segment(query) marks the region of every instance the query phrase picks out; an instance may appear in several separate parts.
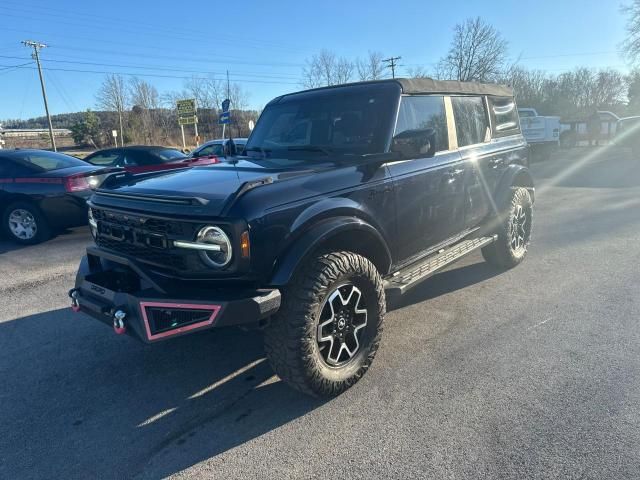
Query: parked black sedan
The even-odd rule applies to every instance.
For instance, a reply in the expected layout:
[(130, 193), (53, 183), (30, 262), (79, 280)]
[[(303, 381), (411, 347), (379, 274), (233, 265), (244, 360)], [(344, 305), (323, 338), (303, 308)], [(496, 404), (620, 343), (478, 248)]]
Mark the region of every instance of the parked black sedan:
[(15, 150), (0, 150), (0, 216), (4, 233), (11, 239), (21, 244), (35, 244), (48, 239), (56, 229), (77, 226), (87, 223), (87, 211), (86, 200), (91, 194), (91, 188), (98, 185), (109, 171), (67, 155), (41, 150), (17, 149)]

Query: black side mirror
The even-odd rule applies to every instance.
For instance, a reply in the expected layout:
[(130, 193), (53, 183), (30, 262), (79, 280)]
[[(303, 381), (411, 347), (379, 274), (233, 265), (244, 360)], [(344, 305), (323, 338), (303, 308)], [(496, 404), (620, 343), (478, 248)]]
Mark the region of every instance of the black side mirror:
[(435, 130), (430, 127), (425, 129), (420, 129), (406, 130), (393, 137), (391, 147), (391, 151), (399, 155), (400, 158), (407, 159), (431, 157), (435, 155), (436, 146), (435, 137)]
[(224, 149), (225, 157), (232, 157), (237, 155), (237, 149), (233, 139), (230, 138), (225, 144)]

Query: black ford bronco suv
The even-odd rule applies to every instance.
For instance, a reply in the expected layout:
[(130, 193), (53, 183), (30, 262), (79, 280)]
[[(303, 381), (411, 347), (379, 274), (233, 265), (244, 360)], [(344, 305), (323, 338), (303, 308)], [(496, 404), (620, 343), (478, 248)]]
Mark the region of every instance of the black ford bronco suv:
[(90, 226), (95, 242), (81, 262), (74, 289), (70, 291), (72, 307), (146, 343), (230, 325), (263, 327), (266, 353), (276, 373), (295, 388), (312, 395), (335, 396), (354, 384), (369, 368), (378, 349), (388, 300), (402, 293), (463, 256), (480, 248), (486, 261), (503, 269), (515, 266), (525, 258), (530, 241), (534, 187), (529, 171), (527, 145), (521, 133), (512, 90), (504, 86), (417, 79), (402, 79), (367, 82), (315, 89), (277, 97), (266, 106), (242, 154), (228, 162), (178, 171), (112, 175), (90, 200)]

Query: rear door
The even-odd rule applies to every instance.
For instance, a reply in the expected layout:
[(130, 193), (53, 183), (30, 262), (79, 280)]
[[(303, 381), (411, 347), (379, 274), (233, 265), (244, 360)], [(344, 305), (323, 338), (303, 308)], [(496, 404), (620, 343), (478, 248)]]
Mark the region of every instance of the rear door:
[(456, 123), (457, 136), (461, 154), (469, 168), (465, 181), (467, 192), (467, 203), (465, 209), (465, 224), (468, 229), (477, 226), (489, 215), (496, 213), (498, 207), (495, 203), (495, 192), (499, 182), (508, 166), (512, 163), (526, 164), (527, 160), (520, 133), (520, 124), (514, 99), (510, 97), (451, 97)]
[(494, 172), (491, 166), (493, 162), (490, 125), (484, 97), (480, 96), (451, 96), (451, 102), (456, 131), (456, 138), (460, 154), (465, 167), (465, 203), (464, 224), (466, 228), (472, 228), (476, 226), (486, 217), (490, 210), (490, 194), (496, 181)]
[(402, 96), (394, 136), (406, 130), (432, 128), (436, 131), (435, 155), (422, 158), (395, 161), (387, 164), (394, 183), (397, 217), (397, 254), (400, 262), (411, 259), (458, 233), (463, 228), (464, 216), (464, 167), (460, 155), (450, 141), (444, 97), (440, 95), (427, 95), (423, 96)]

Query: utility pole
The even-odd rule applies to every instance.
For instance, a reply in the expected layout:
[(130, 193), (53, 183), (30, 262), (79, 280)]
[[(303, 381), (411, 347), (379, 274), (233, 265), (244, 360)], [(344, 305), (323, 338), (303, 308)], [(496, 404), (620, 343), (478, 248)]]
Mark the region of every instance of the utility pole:
[(392, 78), (395, 78), (395, 69), (397, 65), (397, 61), (401, 59), (403, 57), (397, 56), (396, 57), (392, 57), (385, 59), (381, 60), (384, 62), (388, 63), (387, 68), (391, 68), (392, 74)]
[(28, 41), (21, 41), (25, 46), (33, 48), (34, 52), (32, 56), (36, 61), (38, 69), (44, 103), (47, 118), (50, 137), (52, 147), (54, 152), (57, 151), (52, 125), (51, 117), (49, 111), (46, 90), (41, 67), (39, 55), (39, 50), (48, 46), (38, 42), (26, 40)]
[[(227, 84), (227, 99), (231, 100), (230, 97), (230, 89), (229, 72), (230, 71), (226, 70)], [(228, 135), (229, 135), (229, 139), (231, 139), (231, 123), (230, 125)], [(229, 113), (230, 111), (230, 106), (229, 108)]]

